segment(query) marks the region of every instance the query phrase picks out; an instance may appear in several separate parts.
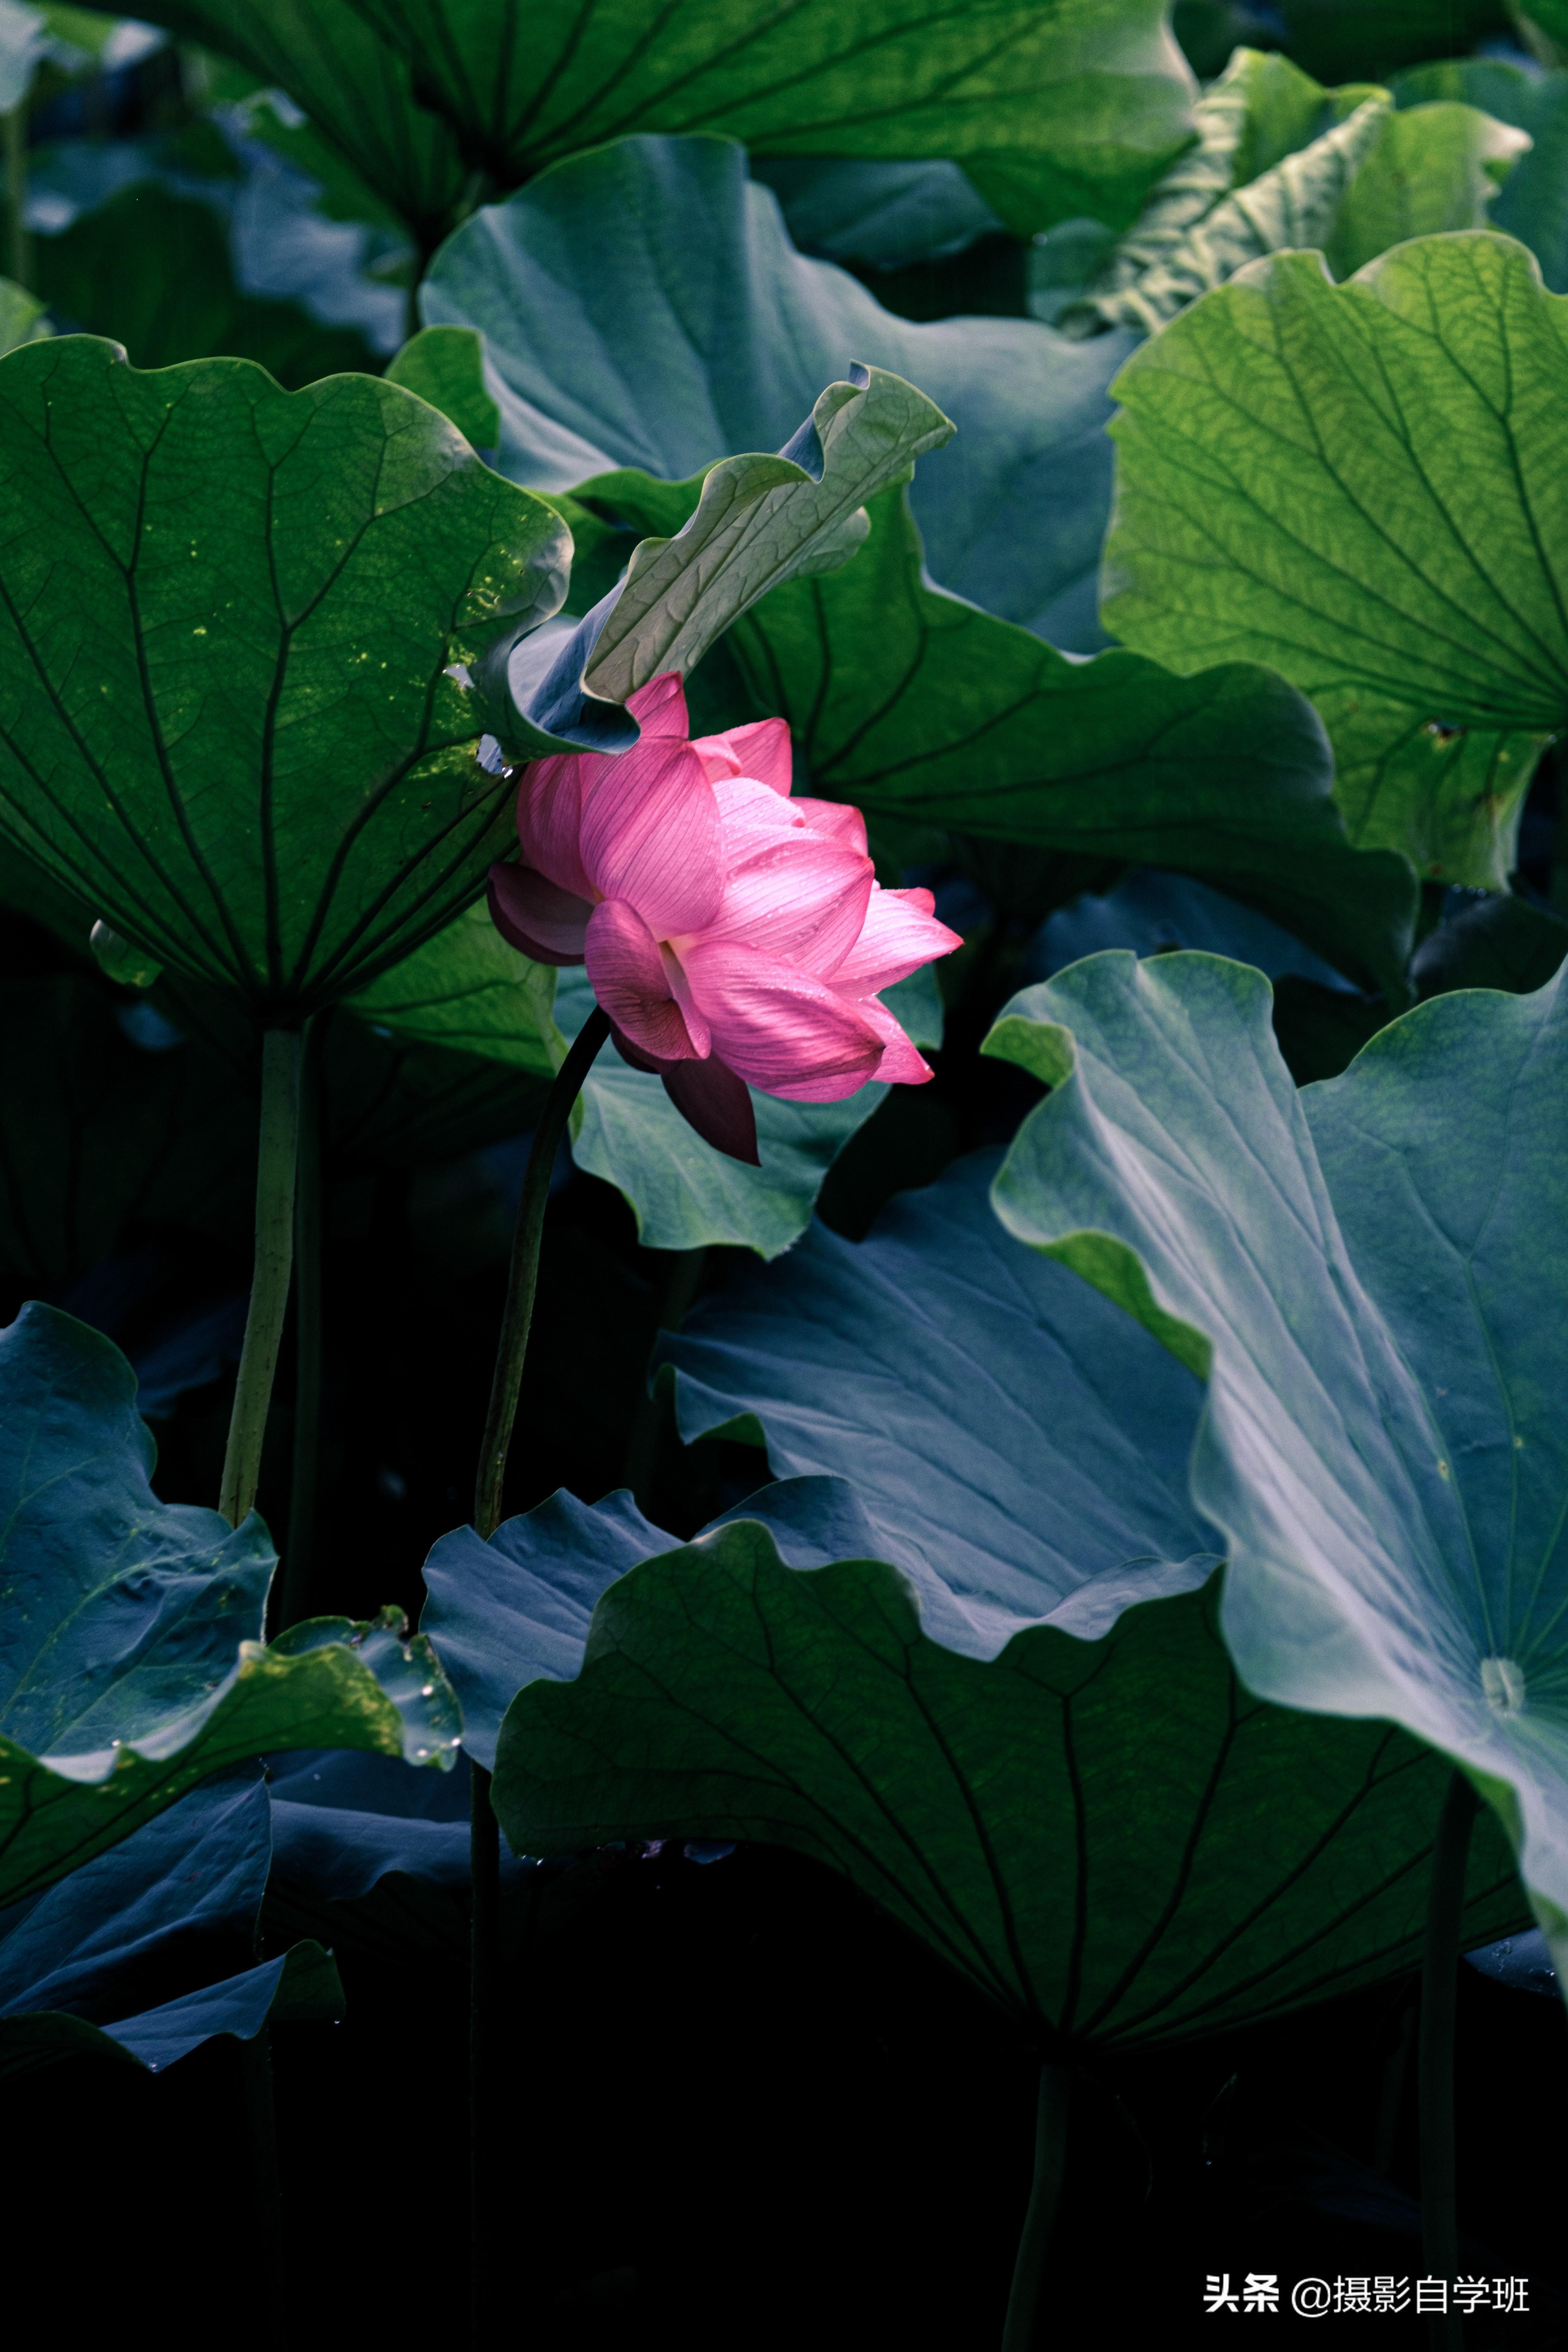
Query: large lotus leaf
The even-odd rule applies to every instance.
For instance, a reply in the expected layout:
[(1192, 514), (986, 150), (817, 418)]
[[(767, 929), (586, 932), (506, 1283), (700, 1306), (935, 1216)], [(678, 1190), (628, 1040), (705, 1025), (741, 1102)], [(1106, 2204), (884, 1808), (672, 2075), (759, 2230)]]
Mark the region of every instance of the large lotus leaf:
[(258, 1636), (276, 1554), (254, 1514), (236, 1530), (208, 1509), (161, 1504), (148, 1484), (154, 1449), (135, 1409), (136, 1375), (110, 1341), (55, 1309), (34, 1303), (0, 1337), (0, 1901), (18, 1900), (114, 1845), (216, 1769), (276, 1748), (347, 1746), (448, 1764), (458, 1738), (455, 1703), (426, 1645), (401, 1642), (396, 1612), (360, 1628), (338, 1619), (310, 1621), (266, 1649)]
[[(274, 1885), (284, 1884), (294, 1897), (314, 1902), (353, 1901), (368, 1894), (389, 1874), (465, 1893), (470, 1883), (470, 1784), (464, 1759), (450, 1775), (415, 1771), (388, 1758), (346, 1750), (334, 1753), (301, 1752), (269, 1759), (268, 1794), (270, 1805)], [(489, 1765), (503, 1699), (482, 1753), (471, 1741), (465, 1710), (464, 1748)]]
[(1555, 293), (1568, 292), (1568, 71), (1532, 73), (1500, 58), (1469, 58), (1418, 67), (1399, 77), (1393, 88), (1396, 104), (1403, 108), (1446, 100), (1466, 104), (1529, 135), (1532, 146), (1512, 167), (1492, 206), (1490, 226), (1521, 240), (1535, 253), (1545, 284)]
[(1298, 1095), (1275, 1049), (1262, 976), (1217, 959), (1187, 953), (1140, 962), (1111, 952), (1015, 1000), (989, 1042), (1054, 1087), (1023, 1127), (994, 1188), (1003, 1222), (1115, 1298), (1211, 1382), (1192, 1470), (1194, 1502), (1228, 1538), (1225, 1634), (1247, 1686), (1276, 1700), (1336, 1716), (1389, 1717), (1461, 1762), (1499, 1805), (1520, 1845), (1521, 1873), (1553, 1927), (1568, 1914), (1568, 1773), (1563, 1712), (1568, 1444), (1557, 1404), (1568, 1370), (1563, 1109), (1568, 1093), (1568, 992), (1562, 976), (1529, 997), (1466, 990), (1419, 1006), (1376, 1035), (1342, 1076)]
[(1334, 277), (1345, 278), (1394, 245), (1422, 236), (1496, 226), (1494, 202), (1527, 149), (1528, 134), (1467, 104), (1436, 101), (1383, 118), (1375, 144), (1345, 194), (1327, 236), (1321, 240), (1300, 237), (1291, 242), (1321, 242)]
[(1400, 847), (1431, 877), (1500, 888), (1511, 866), (1520, 807), (1542, 745), (1565, 719), (1568, 633), (1558, 567), (1567, 492), (1557, 459), (1557, 418), (1568, 384), (1563, 299), (1544, 292), (1531, 257), (1511, 239), (1479, 231), (1401, 246), (1336, 289), (1315, 255), (1280, 255), (1202, 300), (1137, 353), (1117, 381), (1118, 504), (1105, 564), (1107, 623), (1130, 644), (1184, 669), (1243, 656), (1268, 662), (1311, 695), (1326, 721), (1338, 761), (1337, 795), (1353, 842)]
[(380, 39), (352, 0), (152, 0), (152, 18), (186, 41), (210, 47), (248, 68), (263, 84), (282, 89), (356, 175), (409, 226), (425, 252), (431, 251), (450, 226), (461, 202), (468, 173), (447, 125), (415, 100), (412, 73), (403, 56)]
[(947, 161), (887, 162), (763, 157), (753, 153), (748, 158), (751, 173), (776, 194), (792, 241), (799, 250), (837, 261), (855, 262), (888, 271), (922, 261), (949, 258), (1004, 226), (956, 164)]
[(1086, 1638), (1102, 1633), (1128, 1601), (1199, 1584), (1215, 1563), (1215, 1542), (1186, 1498), (1186, 1468), (1202, 1395), (1196, 1381), (1125, 1317), (1061, 1269), (1037, 1262), (997, 1225), (987, 1196), (999, 1155), (984, 1151), (885, 1208), (870, 1237), (856, 1245), (816, 1223), (781, 1265), (754, 1273), (698, 1306), (658, 1352), (675, 1370), (678, 1425), (687, 1440), (754, 1415), (777, 1475), (838, 1474), (850, 1478), (869, 1521), (869, 1549), (911, 1578), (928, 1633), (966, 1655), (991, 1657), (1021, 1628), (1047, 1621)]
[(630, 131), (724, 131), (763, 153), (956, 159), (1013, 226), (1026, 233), (1086, 212), (1121, 225), (1132, 217), (1147, 184), (1190, 138), (1191, 76), (1165, 24), (1162, 0), (977, 0), (937, 17), (919, 0), (802, 0), (784, 15), (767, 0), (697, 0), (676, 11), (651, 0), (605, 0), (590, 13), (543, 17), (519, 0), (361, 0), (361, 15), (407, 58), (419, 93), (452, 123), (466, 159), (500, 186), (515, 185), (564, 157)]
[(56, 236), (37, 239), (36, 275), (39, 290), (63, 323), (122, 343), (136, 366), (151, 370), (217, 352), (253, 359), (291, 390), (339, 371), (374, 369), (375, 356), (363, 335), (347, 327), (321, 325), (296, 302), (242, 292), (235, 280), (224, 226), (208, 204), (144, 184), (126, 189)]
[(1398, 990), (1414, 919), (1416, 886), (1402, 857), (1351, 850), (1331, 797), (1330, 765), (1319, 722), (1303, 698), (1256, 665), (1229, 663), (1185, 679), (1122, 650), (1075, 663), (1023, 632), (933, 588), (921, 575), (920, 537), (896, 493), (876, 507), (870, 543), (841, 575), (788, 584), (746, 615), (726, 637), (750, 694), (748, 715), (778, 712), (788, 717), (814, 789), (882, 814), (1065, 852), (1179, 867), (1259, 906), (1341, 970)]
[(482, 902), (461, 915), (441, 933), (352, 1000), (353, 1012), (395, 1035), (457, 1049), (502, 1062), (548, 1082), (560, 1056), (552, 1056), (554, 973), (531, 961), (502, 940)]
[(1107, 893), (1084, 892), (1047, 917), (1030, 947), (1028, 978), (1044, 978), (1087, 955), (1109, 948), (1129, 948), (1142, 956), (1179, 948), (1206, 950), (1254, 966), (1274, 980), (1289, 975), (1310, 981), (1320, 988), (1344, 991), (1347, 985), (1335, 971), (1276, 923), (1200, 882), (1152, 867), (1141, 867), (1125, 876)]
[[(896, 1569), (862, 1558), (805, 1572), (785, 1566), (765, 1527), (736, 1523), (630, 1570), (599, 1598), (576, 1681), (536, 1680), (513, 1701), (500, 1736), (493, 1787), (496, 1810), (515, 1850), (551, 1853), (629, 1835), (765, 1840), (788, 1844), (844, 1872), (1045, 2046), (1162, 2042), (1244, 2023), (1411, 1967), (1422, 1946), (1429, 1853), (1447, 1767), (1392, 1726), (1317, 1721), (1255, 1700), (1237, 1684), (1217, 1633), (1212, 1589), (1133, 1607), (1096, 1643), (1046, 1627), (1019, 1633), (989, 1663), (954, 1654), (922, 1631), (914, 1592)], [(1521, 1923), (1524, 1909), (1503, 1838), (1489, 1817), (1470, 1860), (1465, 1931), (1476, 1939)]]
[(253, 1767), (208, 1780), (127, 1839), (43, 1892), (0, 1913), (0, 2076), (85, 2053), (137, 2060), (155, 2072), (221, 2031), (249, 2039), (273, 2013), (305, 2014), (342, 2015), (342, 1990), (329, 1958), (311, 1945), (124, 2016), (126, 1999), (144, 1999), (160, 1976), (189, 1979), (210, 1971), (209, 1951), (251, 1940), (267, 1880), (271, 1846), (268, 1790)]
[[(670, 1102), (658, 1077), (632, 1069), (610, 1045), (602, 1050), (585, 1081), (572, 1118), (572, 1153), (578, 1165), (618, 1187), (633, 1210), (642, 1244), (652, 1248), (684, 1249), (712, 1244), (742, 1244), (770, 1259), (791, 1246), (805, 1227), (829, 1166), (889, 1091), (876, 1080), (837, 1102), (795, 1104), (752, 1089), (761, 1165), (754, 1168), (715, 1150), (697, 1135)], [(942, 1040), (942, 1003), (928, 967), (882, 992), (882, 999), (918, 1045), (935, 1048)], [(584, 971), (569, 969), (560, 973), (555, 1003), (562, 1056), (595, 1004)]]
[(74, 338), (23, 348), (0, 362), (0, 463), (12, 520), (0, 562), (0, 731), (6, 749), (0, 828), (121, 931), (176, 970), (239, 992), (266, 1018), (291, 1017), (367, 982), (437, 931), (473, 897), (508, 832), (510, 792), (477, 763), (468, 699), (445, 671), (508, 616), (555, 609), (568, 551), (551, 510), (488, 471), (447, 422), (410, 394), (363, 376), (340, 376), (290, 395), (246, 361), (212, 359), (144, 375), (107, 342)]
[(220, 1238), (244, 1239), (252, 1223), (256, 1140), (255, 1105), (204, 1055), (141, 1050), (126, 1033), (100, 986), (84, 975), (0, 982), (0, 1266), (14, 1292), (59, 1294), (110, 1254), (131, 1220), (177, 1224)]
[(992, 318), (918, 325), (892, 316), (847, 274), (793, 251), (773, 194), (748, 180), (744, 152), (722, 140), (630, 138), (552, 170), (504, 205), (479, 212), (443, 247), (419, 293), (426, 321), (481, 330), (502, 425), (499, 466), (514, 479), (553, 492), (621, 466), (682, 481), (728, 451), (781, 449), (821, 391), (858, 360), (916, 383), (959, 428), (952, 447), (921, 469), (913, 496), (935, 575), (949, 588), (1066, 644), (1099, 644), (1092, 586), (1110, 497), (1107, 385), (1131, 339), (1113, 336), (1078, 345), (1031, 320)]
[[(465, 1750), (487, 1769), (493, 1769), (500, 1725), (516, 1691), (540, 1677), (567, 1682), (579, 1674), (595, 1603), (606, 1589), (641, 1561), (672, 1549), (679, 1541), (645, 1518), (628, 1490), (619, 1490), (591, 1507), (563, 1488), (528, 1513), (504, 1521), (487, 1543), (471, 1526), (439, 1538), (424, 1565), (427, 1598), (421, 1614), (421, 1632), (432, 1639), (463, 1705)], [(713, 1522), (706, 1534), (741, 1518), (763, 1524), (791, 1568), (816, 1568), (871, 1545), (875, 1533), (853, 1489), (837, 1476), (793, 1478), (769, 1486)]]

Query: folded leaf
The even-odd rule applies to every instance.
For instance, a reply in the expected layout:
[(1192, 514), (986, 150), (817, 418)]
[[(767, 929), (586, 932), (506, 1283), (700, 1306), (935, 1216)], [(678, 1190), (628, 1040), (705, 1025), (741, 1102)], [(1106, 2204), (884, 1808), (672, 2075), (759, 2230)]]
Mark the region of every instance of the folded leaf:
[(1399, 848), (1429, 877), (1500, 888), (1511, 866), (1520, 807), (1542, 746), (1568, 713), (1568, 634), (1559, 562), (1564, 497), (1554, 423), (1568, 386), (1563, 299), (1544, 293), (1531, 257), (1513, 241), (1479, 231), (1402, 246), (1335, 289), (1313, 255), (1280, 255), (1205, 299), (1136, 354), (1118, 380), (1119, 507), (1106, 554), (1106, 620), (1129, 644), (1187, 670), (1235, 657), (1268, 661), (1313, 697), (1328, 728), (1338, 762), (1336, 795), (1354, 843)]
[(12, 522), (0, 559), (0, 737), (6, 749), (0, 830), (121, 933), (170, 969), (240, 993), (258, 1018), (289, 1019), (363, 985), (433, 935), (473, 898), (509, 830), (510, 791), (473, 756), (479, 726), (449, 668), (479, 655), (508, 617), (552, 613), (564, 588), (566, 535), (550, 509), (486, 470), (444, 420), (406, 393), (365, 376), (339, 376), (291, 395), (244, 360), (207, 360), (142, 375), (106, 343), (71, 337), (21, 349), (0, 362), (0, 462)]
[(1229, 1538), (1223, 1629), (1246, 1685), (1276, 1701), (1332, 1716), (1391, 1718), (1462, 1764), (1496, 1804), (1520, 1849), (1521, 1873), (1550, 1929), (1568, 1916), (1568, 1761), (1560, 1697), (1568, 1635), (1568, 1445), (1557, 1404), (1568, 1370), (1568, 1333), (1560, 1308), (1565, 1244), (1563, 1106), (1568, 1098), (1568, 992), (1562, 976), (1531, 997), (1467, 990), (1419, 1006), (1373, 1037), (1342, 1076), (1297, 1094), (1273, 1045), (1266, 982), (1245, 967), (1188, 953), (1147, 961), (1111, 952), (1015, 1000), (987, 1045), (1048, 1079), (1054, 1091), (1026, 1121), (995, 1184), (996, 1209), (1011, 1231), (1079, 1272), (1211, 1381), (1192, 1470), (1194, 1502)]
[[(34, 1897), (0, 1913), (0, 2078), (79, 2053), (132, 2059), (156, 2072), (220, 2031), (249, 2039), (273, 2015), (342, 2017), (343, 1993), (330, 1957), (311, 1943), (241, 1973), (189, 1989), (192, 1973), (211, 1972), (211, 1953), (251, 1942), (266, 1885), (271, 1847), (268, 1790), (257, 1767), (209, 1780), (125, 1840)], [(153, 2006), (147, 1996), (170, 1977), (188, 1989)], [(126, 2015), (127, 2001), (139, 1999), (143, 2006)]]
[(115, 1844), (216, 1770), (271, 1749), (342, 1745), (447, 1765), (458, 1734), (455, 1704), (426, 1645), (404, 1642), (397, 1611), (361, 1626), (343, 1619), (310, 1621), (266, 1649), (258, 1638), (276, 1554), (255, 1515), (234, 1530), (214, 1511), (160, 1503), (148, 1484), (154, 1449), (135, 1411), (136, 1375), (110, 1342), (58, 1310), (33, 1303), (0, 1337), (0, 1903), (20, 1900)]
[[(911, 478), (916, 457), (950, 439), (953, 427), (930, 400), (899, 377), (851, 362), (851, 382), (832, 383), (817, 396), (811, 414), (778, 456), (749, 455), (721, 460), (702, 476), (689, 516), (671, 537), (642, 540), (634, 549), (625, 575), (576, 625), (548, 625), (522, 636), (504, 657), (506, 701), (486, 700), (485, 712), (502, 748), (520, 757), (583, 737), (595, 724), (595, 704), (621, 705), (660, 673), (691, 671), (718, 636), (758, 599), (791, 578), (836, 570), (856, 554), (870, 527), (860, 502)], [(480, 695), (497, 696), (503, 672), (500, 646), (474, 672)], [(623, 710), (604, 714), (612, 730), (630, 726)], [(607, 736), (605, 748), (622, 748), (616, 737)]]

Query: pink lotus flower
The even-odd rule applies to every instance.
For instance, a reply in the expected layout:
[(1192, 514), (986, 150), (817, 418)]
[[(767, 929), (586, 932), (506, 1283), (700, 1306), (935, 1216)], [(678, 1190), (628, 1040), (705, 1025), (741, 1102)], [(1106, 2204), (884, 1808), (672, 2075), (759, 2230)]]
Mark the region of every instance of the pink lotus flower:
[(962, 941), (934, 917), (929, 890), (882, 890), (875, 882), (863, 818), (852, 806), (792, 797), (788, 725), (776, 718), (691, 741), (680, 677), (666, 673), (629, 698), (643, 737), (626, 754), (564, 754), (530, 763), (522, 774), (516, 814), (523, 862), (490, 867), (489, 908), (500, 932), (530, 958), (559, 965), (584, 963), (619, 1052), (633, 1066), (657, 1072), (689, 1123), (721, 1151), (758, 1165), (750, 1085), (788, 1100), (829, 1101), (849, 1095), (871, 1078), (921, 1084), (932, 1073), (878, 993)]

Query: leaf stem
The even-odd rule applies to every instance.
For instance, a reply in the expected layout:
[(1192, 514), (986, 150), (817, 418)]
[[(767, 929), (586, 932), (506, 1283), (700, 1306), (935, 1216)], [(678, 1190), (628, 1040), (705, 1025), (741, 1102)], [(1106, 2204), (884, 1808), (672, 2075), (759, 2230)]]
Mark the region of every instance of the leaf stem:
[(1040, 2293), (1064, 2177), (1071, 2071), (1067, 2065), (1047, 2062), (1039, 2070), (1033, 2182), (1020, 2237), (1002, 2340), (1002, 2352), (1031, 2352)]
[[(1456, 1767), (1447, 1786), (1434, 1848), (1425, 1938), (1418, 2053), (1420, 2166), (1424, 2267), (1428, 2277), (1453, 2280), (1458, 2261), (1456, 2191), (1456, 2139), (1453, 2067), (1458, 1958), (1468, 1844), (1479, 1800), (1468, 1776)], [(1461, 2315), (1452, 2311), (1429, 2316), (1430, 2340), (1436, 2352), (1458, 2352), (1464, 2342)]]
[(321, 1148), (322, 1029), (331, 1009), (306, 1024), (300, 1074), (297, 1176), (294, 1207), (295, 1402), (289, 1508), (279, 1622), (284, 1629), (309, 1615), (319, 1467), (322, 1341), (321, 1309)]
[(532, 1141), (517, 1212), (504, 1309), (476, 1486), (474, 1526), (482, 1539), (488, 1541), (500, 1522), (504, 1478), (534, 1302), (542, 1226), (555, 1157), (573, 1107), (592, 1064), (609, 1034), (608, 1016), (596, 1005), (582, 1028), (554, 1079)]
[[(470, 1759), (470, 2281), (472, 2342), (477, 2351), (496, 2342), (502, 2318), (499, 2271), (503, 2235), (500, 2205), (501, 2158), (507, 2137), (507, 2090), (500, 1902), (500, 1829), (490, 1799), (491, 1774)], [(531, 1322), (544, 1217), (555, 1158), (572, 1110), (589, 1069), (610, 1032), (608, 1017), (595, 1005), (556, 1075), (531, 1143), (517, 1212), (503, 1317), (476, 1482), (474, 1526), (487, 1542), (500, 1522), (504, 1478)]]
[(255, 1223), (255, 1259), (248, 1311), (226, 1452), (218, 1508), (237, 1527), (255, 1504), (266, 1424), (289, 1292), (299, 1118), (299, 1080), (301, 1042), (298, 1030), (268, 1030), (264, 1035)]

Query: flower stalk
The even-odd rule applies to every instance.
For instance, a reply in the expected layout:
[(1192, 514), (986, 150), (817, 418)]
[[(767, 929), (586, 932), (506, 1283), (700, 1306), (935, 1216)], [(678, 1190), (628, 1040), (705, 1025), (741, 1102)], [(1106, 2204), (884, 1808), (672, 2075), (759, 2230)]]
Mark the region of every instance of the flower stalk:
[[(493, 2343), (502, 2318), (500, 2276), (501, 2161), (507, 2130), (502, 1964), (500, 1910), (500, 1828), (490, 1800), (490, 1773), (470, 1759), (470, 2281), (472, 2342), (477, 2348)], [(476, 1483), (474, 1526), (487, 1542), (500, 1520), (505, 1474), (531, 1329), (544, 1219), (554, 1161), (572, 1110), (589, 1069), (610, 1033), (608, 1017), (595, 1005), (556, 1075), (531, 1146), (515, 1223), (506, 1298)]]
[(1064, 2179), (1071, 2071), (1067, 2065), (1048, 2062), (1041, 2065), (1037, 2105), (1034, 2171), (1029, 2200), (1022, 2227), (1002, 2339), (1002, 2352), (1029, 2352), (1033, 2344), (1041, 2290)]
[[(1434, 1846), (1424, 1949), (1418, 2053), (1420, 2170), (1424, 2267), (1428, 2277), (1453, 2280), (1458, 2266), (1454, 2058), (1458, 1959), (1468, 1853), (1479, 1798), (1466, 1773), (1456, 1767), (1447, 1783)], [(1456, 2311), (1428, 2315), (1433, 2352), (1461, 2352), (1464, 2323)]]

